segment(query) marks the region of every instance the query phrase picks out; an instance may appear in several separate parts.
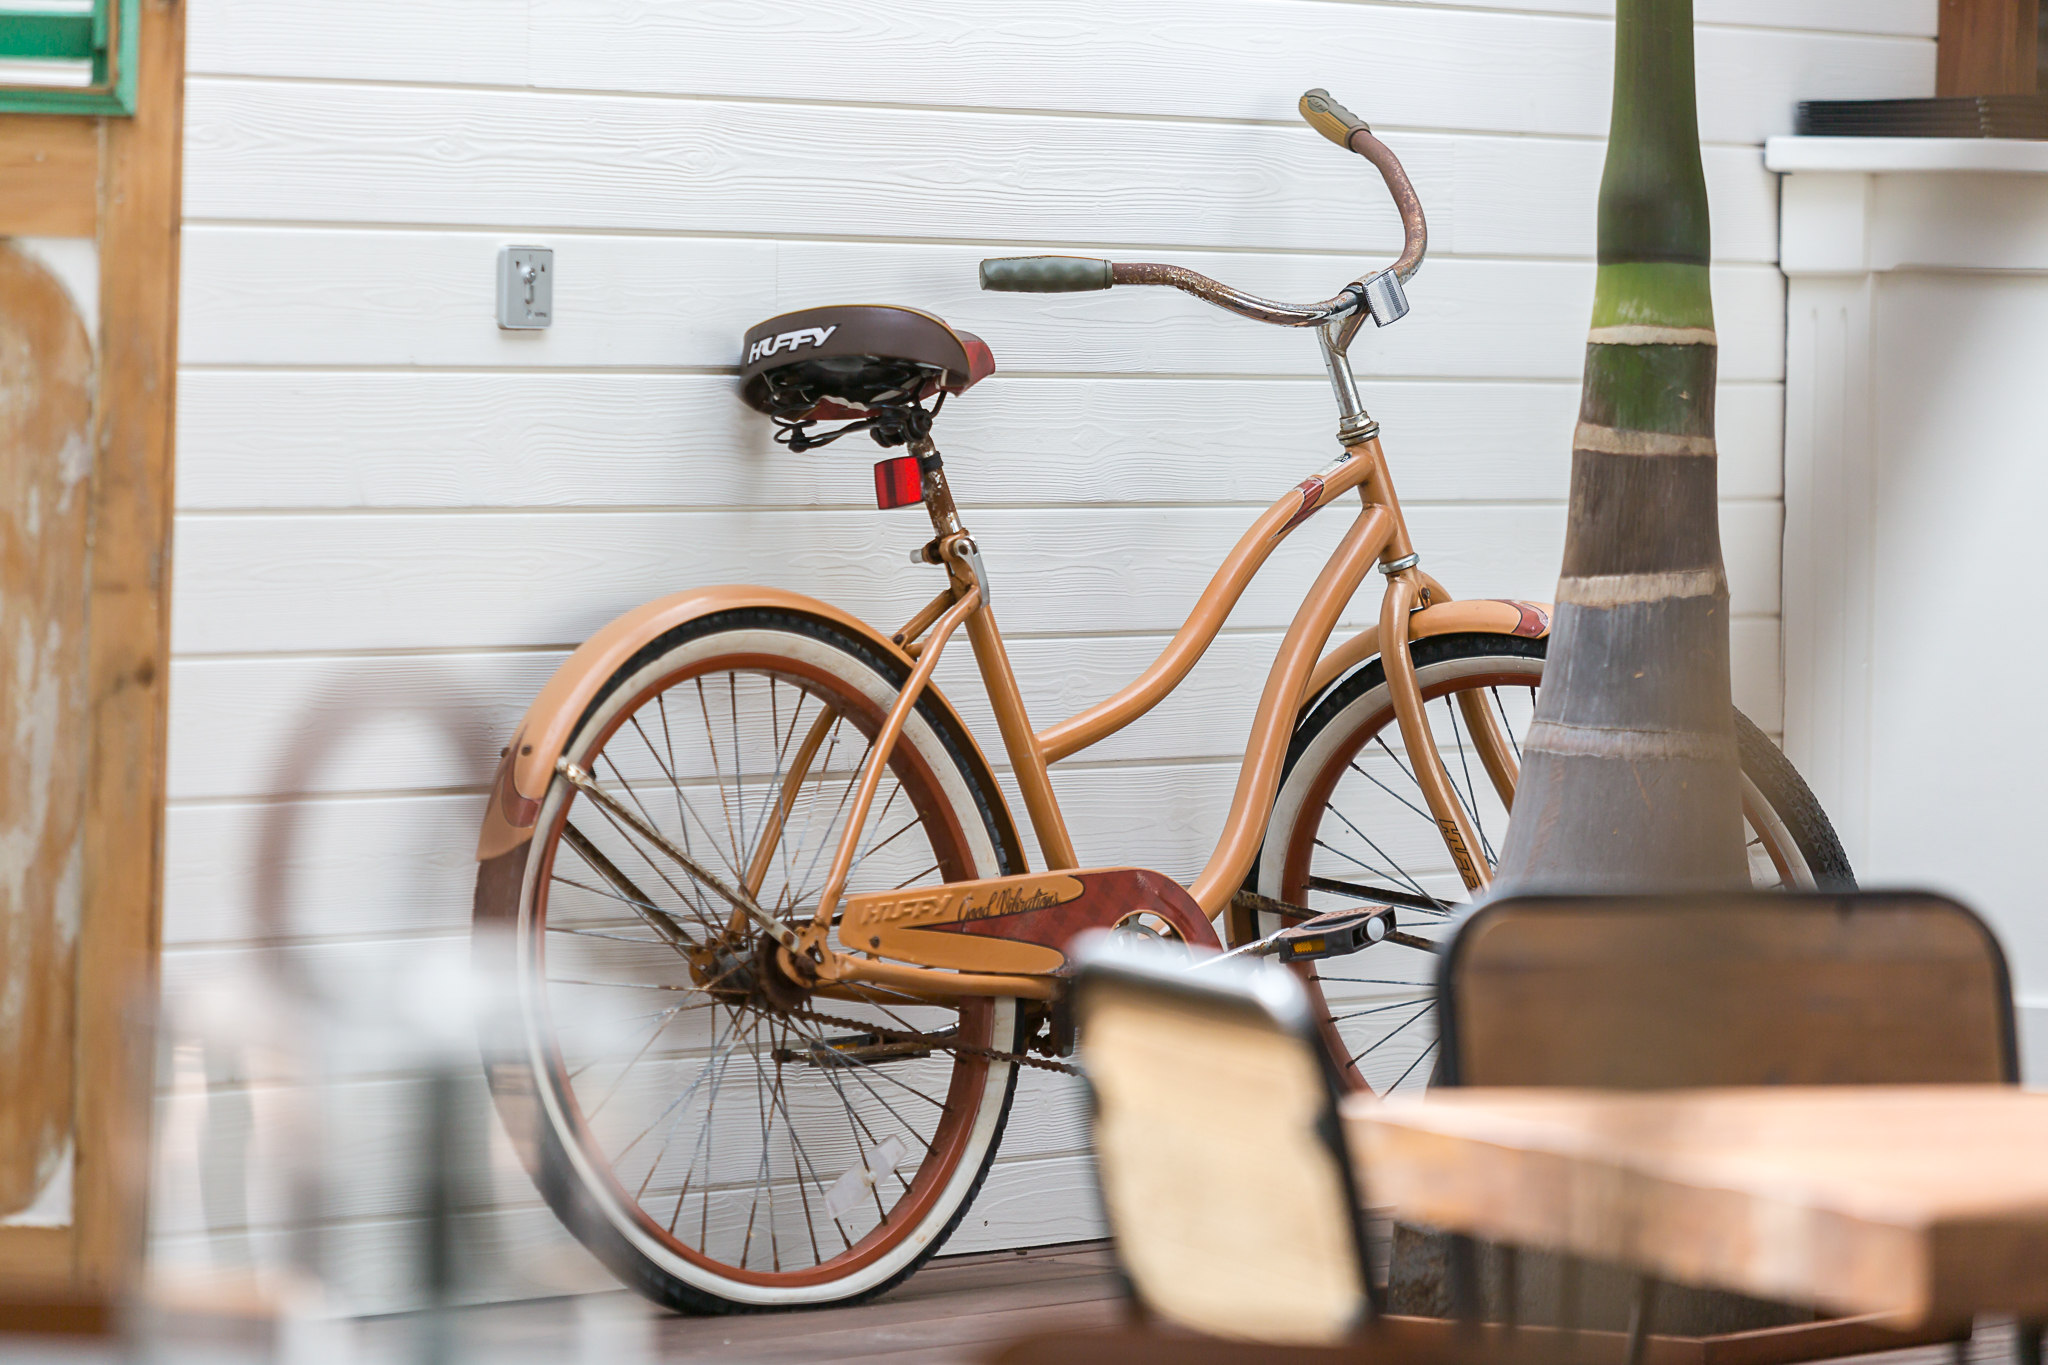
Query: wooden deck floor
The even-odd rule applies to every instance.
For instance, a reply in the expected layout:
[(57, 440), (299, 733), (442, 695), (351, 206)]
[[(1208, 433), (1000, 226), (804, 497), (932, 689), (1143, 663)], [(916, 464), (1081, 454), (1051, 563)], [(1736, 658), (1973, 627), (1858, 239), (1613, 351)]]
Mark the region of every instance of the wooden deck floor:
[[(1107, 1242), (1089, 1242), (1049, 1248), (942, 1258), (882, 1299), (853, 1308), (716, 1318), (684, 1317), (657, 1312), (626, 1292), (481, 1307), (451, 1314), (455, 1360), (551, 1360), (583, 1365), (666, 1365), (670, 1362), (718, 1362), (734, 1365), (808, 1365), (812, 1362), (890, 1362), (894, 1365), (980, 1365), (1002, 1344), (1029, 1333), (1111, 1326), (1124, 1316), (1122, 1292)], [(1840, 1365), (2012, 1365), (2016, 1356), (2009, 1326), (1985, 1323), (1963, 1351), (1940, 1345), (1855, 1358)], [(407, 1315), (360, 1323), (357, 1359), (418, 1359), (420, 1317)]]
[[(853, 1308), (713, 1318), (683, 1317), (649, 1312), (629, 1293), (500, 1305), (460, 1311), (452, 1325), (464, 1359), (534, 1358), (557, 1346), (556, 1359), (610, 1365), (713, 1361), (735, 1365), (801, 1365), (822, 1361), (866, 1362), (886, 1360), (901, 1365), (976, 1365), (1001, 1344), (1029, 1332), (1112, 1325), (1122, 1314), (1121, 1290), (1107, 1243), (1091, 1243), (937, 1259), (903, 1286), (876, 1301)], [(365, 1325), (371, 1338), (390, 1335), (390, 1347), (417, 1331), (418, 1319), (392, 1318)]]

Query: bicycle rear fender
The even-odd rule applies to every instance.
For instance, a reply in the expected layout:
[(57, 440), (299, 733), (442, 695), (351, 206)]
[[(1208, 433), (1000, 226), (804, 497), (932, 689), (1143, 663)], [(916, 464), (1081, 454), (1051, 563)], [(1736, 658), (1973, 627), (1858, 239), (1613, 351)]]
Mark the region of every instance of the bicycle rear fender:
[[(901, 664), (906, 675), (915, 662), (897, 645), (854, 616), (812, 597), (773, 588), (749, 585), (724, 585), (687, 590), (643, 605), (616, 618), (587, 639), (556, 671), (526, 710), (494, 778), (476, 857), (482, 863), (530, 841), (541, 804), (572, 730), (607, 679), (649, 643), (677, 627), (709, 615), (744, 608), (773, 608), (825, 620), (859, 637), (876, 650)], [(985, 756), (955, 709), (934, 684), (925, 694), (955, 722), (986, 777), (990, 770)], [(1007, 827), (1014, 848), (1014, 821), (999, 803), (996, 815)], [(985, 789), (1000, 803), (1000, 788), (991, 777)]]

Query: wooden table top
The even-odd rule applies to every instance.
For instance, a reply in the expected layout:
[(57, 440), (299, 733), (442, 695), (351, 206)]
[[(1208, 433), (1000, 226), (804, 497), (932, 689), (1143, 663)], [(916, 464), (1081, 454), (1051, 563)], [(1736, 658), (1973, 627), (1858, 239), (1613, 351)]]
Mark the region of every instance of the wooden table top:
[(1519, 1089), (1438, 1089), (1417, 1100), (1352, 1099), (1344, 1107), (1348, 1136), (1370, 1203), (1394, 1206), (1402, 1219), (1512, 1244), (1540, 1246), (1637, 1267), (1672, 1282), (1713, 1286), (1850, 1313), (1893, 1313), (1903, 1320), (1962, 1317), (1981, 1311), (2048, 1316), (2048, 1095), (1999, 1086), (1886, 1086), (1619, 1092)]

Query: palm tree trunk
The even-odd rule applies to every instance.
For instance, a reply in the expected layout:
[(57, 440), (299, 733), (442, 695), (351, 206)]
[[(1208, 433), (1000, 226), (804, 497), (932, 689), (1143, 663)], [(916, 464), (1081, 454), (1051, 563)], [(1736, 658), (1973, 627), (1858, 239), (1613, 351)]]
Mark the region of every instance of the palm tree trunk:
[(1692, 0), (1618, 0), (1611, 135), (1599, 201), (1597, 286), (1574, 449), (1567, 536), (1549, 657), (1496, 885), (1501, 892), (1701, 889), (1745, 885), (1738, 764), (1729, 685), (1728, 596), (1718, 529), (1714, 420), (1716, 349), (1708, 275), (1709, 230), (1695, 106)]

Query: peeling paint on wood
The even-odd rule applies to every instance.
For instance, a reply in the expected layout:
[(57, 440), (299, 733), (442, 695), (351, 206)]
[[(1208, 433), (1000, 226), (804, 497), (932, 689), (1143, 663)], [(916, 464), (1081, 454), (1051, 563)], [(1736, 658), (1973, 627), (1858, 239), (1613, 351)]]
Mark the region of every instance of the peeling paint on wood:
[(84, 324), (55, 276), (13, 246), (0, 242), (0, 531), (0, 1096), (0, 1222), (33, 1208), (47, 1222), (51, 1209), (70, 1210), (70, 1190), (55, 1188), (71, 1174), (77, 945), (81, 910), (88, 520), (93, 357)]

